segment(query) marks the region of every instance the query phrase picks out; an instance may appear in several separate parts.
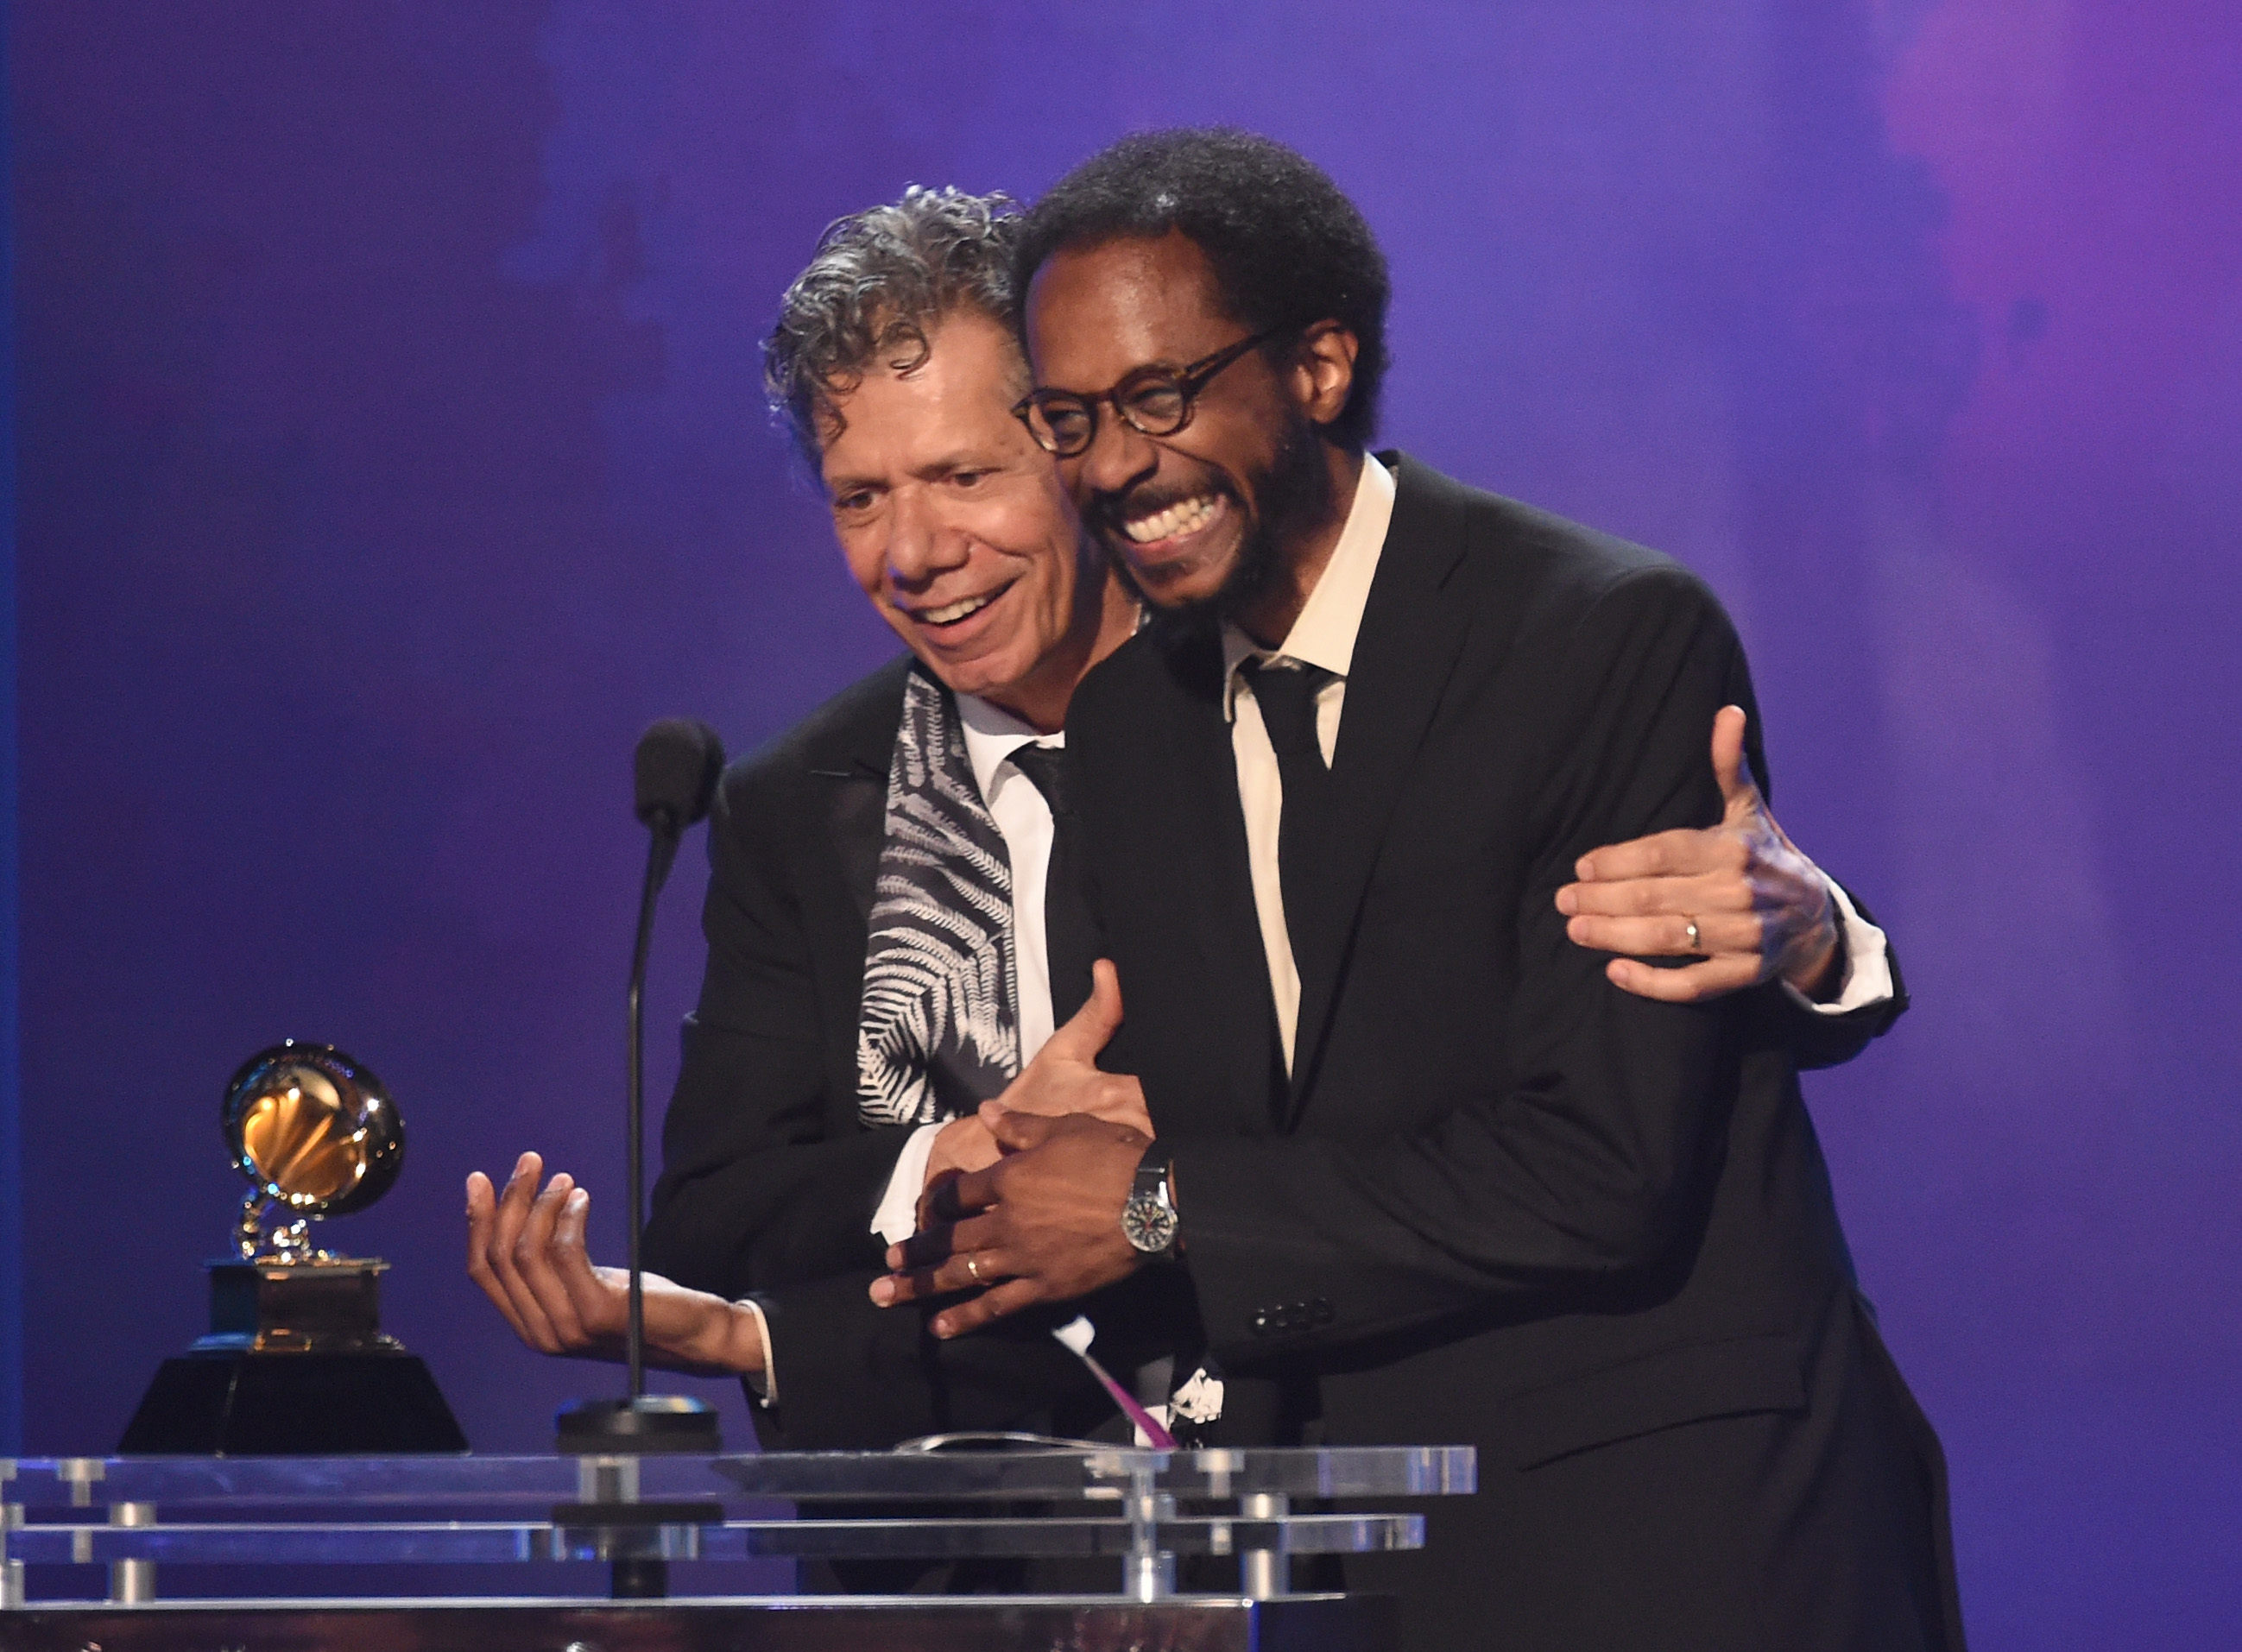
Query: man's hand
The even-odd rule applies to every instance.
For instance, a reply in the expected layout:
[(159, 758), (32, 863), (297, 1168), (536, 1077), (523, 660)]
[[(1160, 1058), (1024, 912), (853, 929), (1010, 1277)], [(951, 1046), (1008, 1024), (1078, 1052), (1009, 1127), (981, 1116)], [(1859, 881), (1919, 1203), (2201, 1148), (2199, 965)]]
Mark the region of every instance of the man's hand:
[(1119, 1220), (1150, 1137), (1137, 1129), (1078, 1114), (1055, 1118), (1010, 1111), (992, 1101), (983, 1111), (1005, 1157), (993, 1167), (953, 1178), (929, 1195), (934, 1224), (886, 1254), (891, 1273), (871, 1285), (872, 1301), (886, 1307), (990, 1287), (970, 1300), (945, 1308), (931, 1322), (936, 1336), (953, 1337), (1034, 1304), (1070, 1300), (1125, 1277), (1144, 1261), (1123, 1234)]
[(1115, 965), (1103, 958), (1093, 964), (1093, 991), (1080, 1010), (1051, 1036), (1028, 1067), (990, 1105), (1006, 1111), (1055, 1117), (1077, 1113), (1124, 1126), (1150, 1139), (1154, 1134), (1139, 1080), (1135, 1076), (1105, 1073), (1096, 1067), (1096, 1058), (1124, 1020), (1124, 1007)]
[(936, 1185), (966, 1173), (988, 1167), (1001, 1157), (1001, 1152), (989, 1129), (977, 1113), (951, 1120), (936, 1133), (930, 1150), (922, 1187), (922, 1197)]
[[(1808, 997), (1831, 997), (1838, 985), (1838, 914), (1827, 880), (1789, 839), (1742, 770), (1746, 713), (1733, 705), (1717, 712), (1712, 732), (1712, 759), (1726, 806), (1721, 825), (1702, 830), (1674, 830), (1594, 850), (1576, 863), (1577, 881), (1556, 892), (1555, 905), (1568, 918), (1567, 938), (1582, 947), (1623, 954), (1607, 966), (1608, 979), (1629, 993), (1670, 1001), (1698, 1001), (1742, 990), (1778, 975)], [(1638, 958), (1702, 954), (1704, 961), (1674, 969), (1651, 967)], [(1692, 920), (1698, 927), (1695, 946), (1688, 933)]]
[[(624, 1358), (629, 1308), (627, 1270), (591, 1265), (584, 1241), (590, 1196), (565, 1173), (556, 1174), (540, 1193), (540, 1157), (531, 1152), (522, 1154), (502, 1194), (494, 1194), (489, 1178), (477, 1171), (467, 1181), (469, 1275), (494, 1303), (525, 1344), (547, 1354), (614, 1360)], [(655, 1274), (642, 1275), (647, 1362), (702, 1374), (762, 1372), (767, 1357), (753, 1312), (711, 1294), (687, 1289)]]
[(983, 1104), (978, 1114), (953, 1120), (936, 1136), (916, 1216), (922, 1230), (940, 1222), (934, 1206), (940, 1189), (960, 1174), (986, 1168), (999, 1158), (1003, 1150), (990, 1126), (1005, 1113), (1054, 1117), (1079, 1114), (1124, 1126), (1150, 1140), (1154, 1133), (1138, 1078), (1105, 1073), (1095, 1067), (1096, 1058), (1124, 1020), (1117, 968), (1107, 960), (1094, 962), (1092, 993), (1081, 1009), (1050, 1038), (1024, 1071), (996, 1100)]

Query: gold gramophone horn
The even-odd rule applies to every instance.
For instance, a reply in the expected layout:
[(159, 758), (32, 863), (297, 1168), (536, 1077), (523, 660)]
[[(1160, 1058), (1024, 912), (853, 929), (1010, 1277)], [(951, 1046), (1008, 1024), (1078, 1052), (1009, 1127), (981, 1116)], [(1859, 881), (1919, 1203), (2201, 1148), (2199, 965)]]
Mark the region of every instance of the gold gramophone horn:
[[(366, 1066), (333, 1047), (288, 1040), (259, 1052), (242, 1066), (226, 1088), (221, 1126), (237, 1166), (251, 1183), (237, 1237), (244, 1260), (297, 1261), (313, 1259), (308, 1222), (367, 1207), (390, 1189), (400, 1170), (405, 1140), (398, 1112), (379, 1079)], [(280, 1218), (280, 1226), (267, 1228), (268, 1214)]]

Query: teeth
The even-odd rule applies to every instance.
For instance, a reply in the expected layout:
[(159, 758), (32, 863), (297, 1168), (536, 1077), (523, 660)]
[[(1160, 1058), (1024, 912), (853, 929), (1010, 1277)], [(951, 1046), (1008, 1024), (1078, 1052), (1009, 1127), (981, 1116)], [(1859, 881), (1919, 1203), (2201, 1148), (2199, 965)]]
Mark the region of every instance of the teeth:
[(1212, 494), (1177, 503), (1151, 515), (1123, 523), (1124, 531), (1134, 543), (1146, 544), (1198, 531), (1219, 509), (1219, 499)]
[(918, 611), (917, 619), (923, 623), (938, 625), (951, 623), (977, 612), (993, 599), (993, 595), (979, 595), (963, 599), (942, 607)]

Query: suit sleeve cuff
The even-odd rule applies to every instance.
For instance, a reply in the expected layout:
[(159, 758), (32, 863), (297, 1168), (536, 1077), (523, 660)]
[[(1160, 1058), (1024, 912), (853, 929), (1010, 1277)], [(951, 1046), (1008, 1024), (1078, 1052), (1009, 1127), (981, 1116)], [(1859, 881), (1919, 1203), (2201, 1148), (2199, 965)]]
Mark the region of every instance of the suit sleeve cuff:
[(1843, 889), (1832, 880), (1825, 880), (1838, 910), (1843, 926), (1845, 972), (1839, 993), (1828, 1002), (1811, 1000), (1785, 980), (1782, 989), (1800, 1006), (1816, 1013), (1833, 1016), (1845, 1014), (1886, 1002), (1895, 995), (1886, 935), (1882, 929), (1861, 915)]
[(935, 1138), (943, 1127), (936, 1123), (917, 1127), (903, 1147), (874, 1216), (869, 1230), (889, 1245), (900, 1243), (916, 1232), (916, 1209)]

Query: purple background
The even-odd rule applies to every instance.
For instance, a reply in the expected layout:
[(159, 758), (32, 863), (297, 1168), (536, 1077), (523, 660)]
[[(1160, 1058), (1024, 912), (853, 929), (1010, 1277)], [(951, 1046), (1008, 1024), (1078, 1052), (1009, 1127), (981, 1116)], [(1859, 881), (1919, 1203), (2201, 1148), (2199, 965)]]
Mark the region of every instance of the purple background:
[[(435, 1368), (480, 1449), (540, 1449), (553, 1406), (609, 1378), (523, 1354), (460, 1271), (460, 1180), (534, 1144), (595, 1185), (595, 1233), (615, 1253), (621, 983), (641, 839), (626, 808), (630, 740), (655, 715), (698, 712), (745, 750), (889, 652), (758, 405), (755, 338), (822, 223), (917, 180), (1028, 193), (1128, 128), (1224, 119), (1298, 144), (1353, 191), (1386, 243), (1397, 278), (1389, 438), (1453, 472), (1671, 550), (1713, 579), (1753, 644), (1788, 826), (1892, 926), (1917, 1006), (1884, 1048), (1810, 1087), (1866, 1287), (1951, 1456), (1964, 1601), (1978, 1648), (2198, 1647), (2224, 1642), (2241, 1606), (2236, 1231), (2242, 888), (2232, 720), (2242, 700), (2242, 18), (2229, 0), (1579, 0), (1561, 5), (838, 3), (13, 0), (10, 44), (19, 328), (23, 1446), (44, 1454), (110, 1447), (154, 1364), (201, 1329), (201, 1276), (239, 1194), (211, 1128), (224, 1079), (246, 1053), (284, 1034), (335, 1040), (373, 1063), (401, 1100), (413, 1147), (396, 1194), (332, 1236), (392, 1258), (388, 1320)], [(698, 969), (696, 850), (668, 897), (652, 996), (657, 1094)]]

